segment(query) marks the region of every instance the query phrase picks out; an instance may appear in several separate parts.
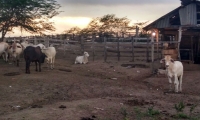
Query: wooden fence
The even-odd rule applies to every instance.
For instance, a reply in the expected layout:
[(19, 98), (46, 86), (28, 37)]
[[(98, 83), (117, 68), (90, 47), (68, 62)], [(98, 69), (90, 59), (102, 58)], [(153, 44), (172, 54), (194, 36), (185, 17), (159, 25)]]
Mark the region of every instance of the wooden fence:
[[(81, 54), (85, 51), (89, 52), (90, 56), (91, 56), (93, 61), (95, 61), (95, 57), (99, 55), (103, 56), (105, 62), (110, 58), (112, 57), (117, 58), (115, 59), (119, 61), (123, 58), (130, 58), (130, 61), (135, 62), (139, 61), (144, 63), (151, 62), (152, 64), (157, 60), (162, 58), (162, 55), (163, 43), (166, 43), (167, 41), (162, 41), (156, 42), (155, 38), (153, 37), (148, 38), (130, 37), (125, 38), (115, 37), (98, 37), (94, 36), (86, 37), (82, 36), (72, 37), (75, 39), (71, 39), (71, 37), (67, 37), (63, 38), (62, 35), (60, 38), (42, 37), (36, 37), (28, 38), (27, 40), (32, 43), (34, 44), (43, 43), (47, 47), (53, 44), (53, 46), (57, 46), (58, 48), (62, 48), (64, 57), (66, 54), (66, 52), (71, 51), (75, 51), (79, 53), (77, 54)], [(173, 43), (178, 44), (178, 42), (176, 41), (168, 41), (168, 44), (169, 43)], [(72, 47), (75, 46), (77, 47)]]
[[(106, 62), (109, 57), (116, 57), (119, 62), (120, 58), (126, 57), (130, 57), (133, 62), (137, 60), (142, 60), (138, 58), (142, 57), (145, 58), (145, 62), (151, 62), (162, 57), (162, 56), (161, 52), (163, 47), (163, 43), (173, 43), (178, 44), (178, 42), (176, 41), (162, 41), (156, 42), (155, 38), (151, 37), (147, 38), (135, 37), (128, 37), (124, 38), (116, 37), (106, 37), (86, 36), (72, 36), (74, 37), (69, 36), (63, 37), (64, 36), (60, 36), (56, 37), (30, 37), (25, 39), (34, 44), (42, 43), (47, 47), (51, 45), (59, 47), (63, 46), (62, 47), (64, 56), (68, 50), (78, 51), (82, 54), (85, 50), (93, 54), (90, 55), (94, 58), (92, 59), (95, 60), (95, 56), (99, 55), (96, 53), (101, 52), (102, 52), (104, 57), (104, 62), (105, 60)], [(75, 47), (75, 49), (70, 46), (75, 45), (80, 47)], [(9, 42), (13, 39), (7, 39), (8, 43)], [(110, 53), (114, 53), (115, 54), (110, 54)], [(24, 39), (26, 38), (21, 38)]]
[[(120, 61), (120, 58), (127, 57), (128, 57), (134, 62), (138, 60), (141, 61), (142, 58), (144, 62), (152, 62), (162, 57), (162, 54), (163, 44), (167, 42), (165, 41), (156, 42), (154, 38), (135, 38), (137, 37), (122, 38), (116, 37), (118, 38), (110, 38), (104, 37), (100, 39), (102, 39), (101, 42), (96, 42), (96, 41), (95, 37), (89, 40), (83, 39), (78, 43), (80, 46), (80, 50), (81, 52), (86, 51), (90, 51), (91, 54), (92, 52), (93, 59), (93, 61), (96, 54), (96, 52), (103, 52), (104, 60), (105, 62), (110, 57), (116, 57), (117, 60)], [(166, 43), (173, 44), (171, 43), (176, 44), (179, 42), (173, 41), (169, 41)]]

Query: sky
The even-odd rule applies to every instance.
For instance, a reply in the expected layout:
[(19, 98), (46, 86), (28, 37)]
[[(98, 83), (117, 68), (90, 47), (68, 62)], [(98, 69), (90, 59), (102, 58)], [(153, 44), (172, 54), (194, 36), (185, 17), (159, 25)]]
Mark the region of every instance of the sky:
[[(101, 17), (108, 14), (115, 14), (117, 18), (118, 17), (126, 17), (131, 20), (132, 23), (148, 21), (153, 21), (173, 10), (181, 5), (181, 4), (180, 0), (57, 0), (57, 1), (61, 6), (60, 11), (62, 11), (60, 14), (52, 18), (50, 21), (54, 22), (54, 25), (56, 29), (57, 30), (49, 34), (57, 34), (64, 33), (62, 32), (76, 26), (80, 28), (85, 28), (92, 19), (99, 17)], [(21, 32), (16, 29), (14, 33), (10, 33), (6, 36), (25, 36), (29, 34), (25, 32)]]

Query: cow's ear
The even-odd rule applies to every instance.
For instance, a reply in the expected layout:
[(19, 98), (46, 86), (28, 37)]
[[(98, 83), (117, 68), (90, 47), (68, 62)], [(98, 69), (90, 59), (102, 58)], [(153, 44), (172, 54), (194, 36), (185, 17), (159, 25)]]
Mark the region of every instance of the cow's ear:
[(165, 61), (165, 59), (161, 59), (160, 62), (160, 63), (164, 63)]
[(174, 63), (174, 60), (173, 59), (169, 60), (173, 63)]

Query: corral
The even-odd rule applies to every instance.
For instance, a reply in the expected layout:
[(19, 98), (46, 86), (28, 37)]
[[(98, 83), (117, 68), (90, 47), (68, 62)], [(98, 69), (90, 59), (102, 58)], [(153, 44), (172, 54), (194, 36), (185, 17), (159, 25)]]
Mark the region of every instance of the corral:
[[(199, 83), (200, 73), (199, 75), (200, 66), (192, 64), (184, 63), (183, 92), (177, 94), (168, 92), (168, 81), (166, 77), (161, 75), (159, 76), (152, 74), (151, 68), (145, 65), (137, 64), (131, 61), (132, 57), (125, 57), (119, 61), (115, 58), (109, 57), (105, 63), (103, 55), (96, 56), (94, 61), (89, 56), (89, 63), (84, 65), (74, 64), (75, 57), (79, 54), (75, 51), (66, 50), (65, 56), (62, 49), (57, 48), (58, 53), (56, 57), (55, 65), (55, 69), (51, 70), (48, 69), (44, 63), (42, 67), (42, 72), (34, 72), (34, 64), (31, 65), (32, 74), (25, 74), (25, 63), (23, 57), (21, 60), (18, 68), (12, 64), (4, 63), (1, 59), (0, 64), (1, 75), (0, 86), (0, 119), (3, 120), (110, 120), (146, 120), (154, 119), (161, 120), (182, 119), (185, 117), (189, 119), (189, 117), (199, 119), (200, 115), (199, 95), (200, 93)], [(175, 104), (180, 105), (182, 101), (185, 107), (182, 112), (175, 108)], [(155, 66), (161, 66), (155, 63)]]

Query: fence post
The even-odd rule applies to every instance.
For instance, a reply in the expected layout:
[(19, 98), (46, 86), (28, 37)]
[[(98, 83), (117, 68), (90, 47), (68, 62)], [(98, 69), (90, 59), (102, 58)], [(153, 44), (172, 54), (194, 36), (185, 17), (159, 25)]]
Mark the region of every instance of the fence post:
[(106, 44), (107, 39), (104, 35), (104, 62), (108, 61), (107, 60), (107, 47), (106, 49), (107, 46), (107, 42)]
[(44, 40), (46, 48), (47, 47), (49, 47), (49, 39), (48, 38), (44, 36)]
[(180, 49), (180, 44), (182, 36), (182, 27), (180, 25), (178, 32), (178, 58), (181, 62)]
[(95, 39), (95, 35), (93, 33), (92, 38), (92, 50), (93, 60), (94, 62), (95, 52), (94, 43)]
[(34, 37), (34, 45), (38, 44), (37, 43), (37, 40), (35, 35)]
[(151, 60), (152, 66), (151, 64), (152, 68), (152, 74), (154, 70), (154, 38), (152, 34), (151, 39)]
[(151, 62), (155, 61), (154, 60), (154, 39), (152, 35), (151, 40)]
[(131, 37), (132, 47), (132, 60), (134, 63), (134, 43), (135, 45), (133, 37)]
[(149, 62), (149, 42), (150, 44), (149, 38), (147, 38), (147, 42), (146, 53), (146, 62)]
[(163, 42), (161, 40), (160, 42), (161, 54), (161, 58), (163, 58)]
[(139, 28), (140, 27), (136, 26), (136, 35), (137, 39), (139, 35)]
[(61, 46), (63, 42), (62, 39), (62, 35), (60, 35), (60, 42), (61, 40), (60, 44)]
[(84, 50), (84, 38), (85, 37), (81, 36), (81, 51), (83, 54)]
[(66, 55), (66, 44), (67, 36), (65, 40), (64, 38), (63, 44), (64, 54), (64, 58)]
[(118, 62), (120, 60), (120, 56), (119, 43), (119, 37), (117, 38), (118, 40), (117, 46), (117, 50)]
[(194, 63), (193, 57), (194, 59), (193, 55), (194, 57), (193, 52), (193, 36), (190, 37), (191, 41), (191, 56), (190, 60)]

